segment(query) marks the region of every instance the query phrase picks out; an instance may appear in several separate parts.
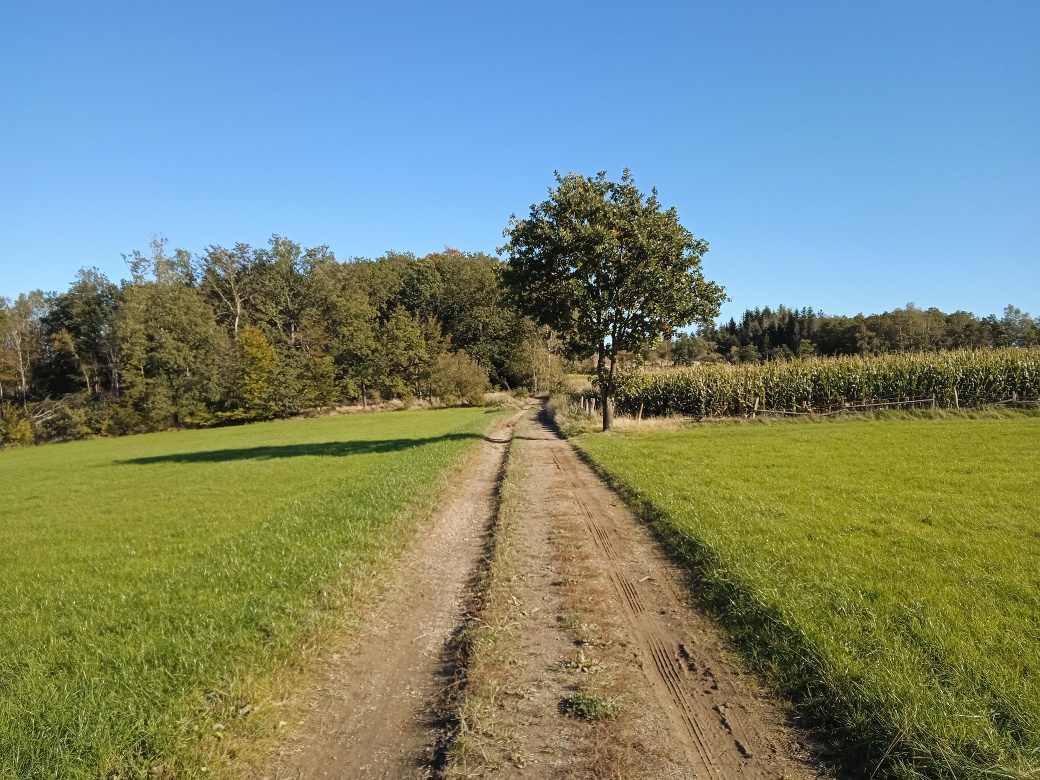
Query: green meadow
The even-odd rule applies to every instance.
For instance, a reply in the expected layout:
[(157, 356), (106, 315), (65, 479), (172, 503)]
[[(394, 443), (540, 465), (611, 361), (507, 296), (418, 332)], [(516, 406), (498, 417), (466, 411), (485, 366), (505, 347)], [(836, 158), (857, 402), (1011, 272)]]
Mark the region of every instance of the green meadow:
[(342, 612), (401, 547), (435, 495), (444, 475), (479, 438), (494, 416), (476, 408), (272, 422), (232, 428), (143, 435), (0, 452), (0, 779), (199, 776), (205, 745), (257, 720), (266, 680), (316, 634), (326, 613)]
[(1001, 419), (892, 419), (770, 424), (707, 424), (678, 430), (579, 435), (576, 442), (648, 516), (665, 541), (690, 570), (696, 594), (731, 631), (739, 647), (776, 688), (793, 699), (802, 721), (816, 726), (836, 763), (852, 776), (918, 778), (1040, 778), (1040, 418), (1023, 414)]

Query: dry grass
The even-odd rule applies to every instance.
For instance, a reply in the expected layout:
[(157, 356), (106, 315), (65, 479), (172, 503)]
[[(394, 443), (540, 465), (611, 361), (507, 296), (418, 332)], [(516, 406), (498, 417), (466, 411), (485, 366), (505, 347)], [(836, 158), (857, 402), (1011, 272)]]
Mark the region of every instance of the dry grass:
[(508, 408), (523, 409), (529, 403), (530, 399), (526, 393), (520, 393), (504, 391), (498, 391), (485, 394), (485, 406), (492, 409)]
[[(546, 406), (555, 424), (569, 437), (585, 433), (601, 431), (601, 417), (599, 413), (589, 413), (565, 396), (552, 396)], [(644, 417), (640, 419), (626, 415), (616, 415), (614, 419), (615, 431), (666, 431), (677, 430), (695, 423), (690, 418), (677, 415), (666, 417)]]
[[(817, 424), (849, 421), (970, 419), (979, 420), (1011, 419), (1040, 416), (1040, 410), (997, 405), (978, 408), (955, 409), (937, 408), (909, 408), (847, 413), (839, 415), (812, 415), (785, 416), (760, 413), (754, 417), (716, 417), (694, 418), (678, 414), (664, 417), (644, 417), (616, 414), (614, 420), (614, 431), (622, 433), (636, 433), (671, 432), (699, 426), (718, 426), (777, 425), (813, 423)], [(568, 396), (553, 396), (546, 406), (554, 422), (568, 438), (583, 434), (601, 432), (601, 415), (584, 410)]]
[(514, 439), (507, 457), (505, 476), (500, 488), (498, 512), (466, 627), (459, 637), (457, 647), (459, 668), (456, 689), (448, 703), (450, 718), (456, 723), (445, 753), (445, 765), (441, 773), (443, 778), (474, 778), (517, 761), (522, 747), (510, 731), (501, 727), (499, 721), (503, 697), (516, 694), (515, 687), (510, 686), (511, 658), (516, 656), (518, 648), (517, 624), (519, 607), (510, 596), (510, 586), (518, 575), (515, 564), (517, 537), (517, 523), (524, 507), (525, 465)]

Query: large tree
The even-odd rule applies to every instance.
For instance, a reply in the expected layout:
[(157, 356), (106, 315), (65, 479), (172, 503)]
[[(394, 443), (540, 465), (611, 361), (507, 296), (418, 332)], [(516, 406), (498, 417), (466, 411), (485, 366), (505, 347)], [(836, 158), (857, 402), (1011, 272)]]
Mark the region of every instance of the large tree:
[[(76, 364), (75, 370), (89, 396), (100, 394), (106, 388), (113, 393), (118, 392), (118, 345), (114, 331), (114, 324), (120, 299), (120, 289), (96, 268), (84, 268), (79, 271), (76, 280), (67, 291), (53, 298), (48, 314), (42, 320), (49, 341), (69, 343)], [(48, 385), (48, 395), (60, 394), (60, 384), (53, 384), (59, 377), (59, 368), (56, 364), (50, 371), (51, 381)]]
[(172, 257), (165, 253), (165, 239), (153, 240), (151, 257), (136, 251), (127, 258), (134, 281), (124, 285), (115, 325), (122, 365), (121, 372), (125, 404), (151, 429), (205, 422), (209, 417), (209, 407), (217, 398), (217, 368), (215, 358), (219, 348), (220, 336), (214, 313), (196, 287), (191, 286), (190, 255), (178, 249)]
[(605, 431), (613, 425), (612, 401), (618, 352), (637, 351), (677, 328), (716, 317), (725, 298), (723, 287), (704, 279), (700, 262), (709, 245), (681, 225), (675, 208), (662, 209), (654, 189), (648, 198), (638, 190), (627, 168), (618, 183), (607, 181), (605, 171), (591, 177), (555, 174), (557, 186), (549, 189), (550, 199), (531, 207), (528, 219), (512, 218), (504, 233), (509, 242), (499, 250), (509, 253), (509, 266), (503, 277), (518, 308), (541, 324), (549, 326), (561, 336), (570, 355), (581, 360), (595, 355)]
[(27, 405), (32, 371), (44, 349), (42, 334), (41, 320), (47, 310), (44, 294), (39, 289), (28, 294), (21, 294), (11, 304), (4, 299), (0, 299), (0, 325), (3, 329), (0, 333), (0, 362), (4, 363), (15, 373), (18, 394), (24, 410)]
[(200, 279), (200, 288), (211, 300), (219, 319), (229, 321), (233, 337), (238, 336), (250, 293), (248, 287), (250, 274), (254, 267), (256, 255), (248, 244), (238, 243), (230, 250), (213, 244), (207, 248), (205, 256), (199, 259), (198, 275)]

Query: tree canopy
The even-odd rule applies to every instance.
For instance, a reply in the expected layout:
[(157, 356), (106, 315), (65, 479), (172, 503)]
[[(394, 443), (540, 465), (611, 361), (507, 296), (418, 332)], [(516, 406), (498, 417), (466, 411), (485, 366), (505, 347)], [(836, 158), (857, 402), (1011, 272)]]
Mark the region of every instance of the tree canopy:
[(526, 387), (543, 379), (544, 369), (519, 358), (546, 349), (546, 336), (507, 304), (500, 285), (501, 261), (489, 255), (450, 250), (421, 257), (392, 251), (379, 258), (338, 261), (326, 246), (308, 248), (275, 234), (267, 246), (209, 246), (198, 256), (181, 249), (170, 252), (161, 238), (146, 251), (125, 255), (130, 278), (116, 285), (95, 270), (84, 270), (66, 292), (49, 295), (36, 290), (13, 301), (0, 298), (0, 446), (43, 440), (261, 420), (344, 404), (440, 399), (479, 403), (488, 384)]
[(587, 373), (599, 367), (601, 391), (611, 386), (613, 361), (656, 361), (662, 365), (794, 359), (800, 356), (1035, 345), (1040, 339), (1040, 321), (1010, 305), (1000, 317), (908, 307), (870, 316), (829, 316), (812, 309), (753, 309), (737, 320), (700, 326), (696, 335), (674, 331), (681, 322), (711, 317), (723, 291), (700, 277), (699, 260), (708, 246), (679, 227), (675, 213), (640, 195), (627, 175), (618, 185), (599, 178), (559, 177), (549, 202), (532, 208), (537, 220), (514, 221), (506, 232), (516, 250), (511, 268), (493, 256), (450, 249), (420, 257), (408, 252), (389, 252), (376, 259), (337, 260), (326, 246), (307, 248), (277, 235), (265, 246), (207, 246), (199, 255), (180, 248), (168, 253), (164, 240), (125, 256), (130, 278), (115, 283), (95, 269), (83, 269), (64, 293), (33, 291), (0, 301), (0, 446), (283, 417), (330, 406), (437, 397), (475, 403), (485, 385), (541, 391), (561, 389), (565, 357), (571, 356), (570, 372)]
[(593, 176), (555, 174), (557, 186), (549, 189), (550, 199), (532, 206), (527, 219), (512, 218), (504, 233), (508, 240), (502, 249), (510, 258), (503, 278), (519, 311), (558, 333), (572, 358), (595, 357), (602, 402), (604, 430), (612, 426), (611, 400), (618, 352), (637, 351), (676, 329), (715, 318), (725, 297), (722, 287), (703, 278), (700, 259), (708, 250), (707, 241), (697, 238), (679, 222), (676, 208), (662, 209), (655, 188), (648, 197), (638, 190), (627, 168), (618, 183), (607, 180), (605, 171)]

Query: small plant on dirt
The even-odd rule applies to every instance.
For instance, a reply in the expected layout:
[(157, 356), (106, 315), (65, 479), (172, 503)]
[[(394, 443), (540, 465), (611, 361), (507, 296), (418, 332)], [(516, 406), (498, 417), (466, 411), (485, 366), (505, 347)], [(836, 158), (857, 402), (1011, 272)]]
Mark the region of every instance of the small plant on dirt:
[(579, 649), (575, 657), (563, 663), (564, 668), (572, 669), (584, 673), (589, 674), (602, 671), (605, 665), (602, 662), (586, 656), (583, 649)]
[(564, 713), (572, 717), (578, 718), (589, 721), (593, 721), (617, 716), (621, 709), (619, 703), (615, 700), (585, 693), (580, 693), (565, 699), (561, 702), (561, 707)]

